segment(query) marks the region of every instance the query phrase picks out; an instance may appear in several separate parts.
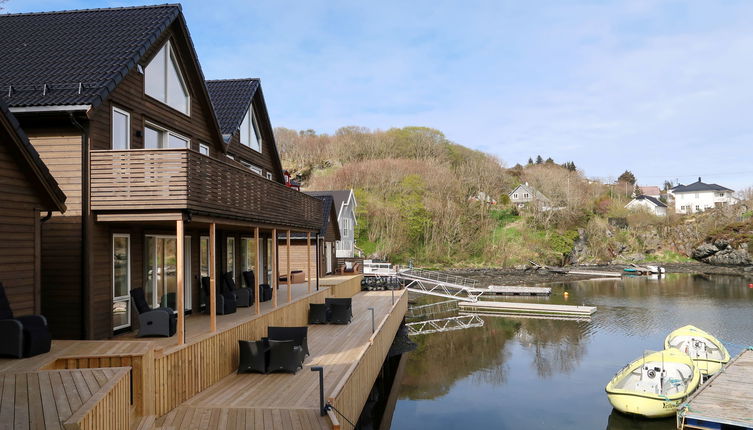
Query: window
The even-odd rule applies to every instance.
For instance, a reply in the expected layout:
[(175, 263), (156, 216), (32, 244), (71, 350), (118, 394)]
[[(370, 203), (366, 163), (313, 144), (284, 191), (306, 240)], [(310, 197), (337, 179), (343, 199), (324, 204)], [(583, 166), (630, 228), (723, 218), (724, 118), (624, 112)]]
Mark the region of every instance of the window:
[(210, 150), (208, 145), (204, 144), (199, 144), (199, 151), (201, 154), (209, 156), (210, 154)]
[(269, 180), (273, 180), (273, 176), (271, 172), (267, 172), (266, 175), (267, 179)]
[[(241, 264), (241, 272), (250, 271), (254, 271), (255, 266), (256, 262), (256, 258), (255, 239), (248, 237), (242, 237), (241, 240), (240, 258)], [(254, 286), (248, 285), (245, 287), (251, 288)]]
[[(145, 292), (147, 301), (150, 307), (168, 307), (176, 311), (177, 295), (177, 243), (176, 236), (158, 235), (146, 235), (145, 268)], [(190, 236), (184, 236), (184, 273), (183, 277), (184, 301), (184, 310), (191, 310), (191, 269), (190, 264), (191, 256)]]
[(529, 198), (529, 194), (528, 193), (524, 193), (523, 198)]
[(514, 199), (518, 199), (518, 193), (514, 193), (513, 196)]
[(209, 237), (205, 236), (200, 236), (200, 277), (207, 277), (210, 275), (209, 260)]
[(130, 236), (127, 234), (113, 234), (112, 263), (112, 279), (113, 297), (112, 320), (113, 329), (116, 330), (130, 326), (130, 298), (129, 294), (130, 288)]
[(232, 273), (232, 277), (235, 281), (235, 237), (227, 237), (226, 242), (226, 271), (230, 272)]
[(184, 80), (181, 73), (173, 50), (169, 40), (159, 51), (145, 69), (145, 93), (150, 96), (189, 116), (190, 97)]
[(190, 140), (173, 132), (156, 126), (151, 124), (146, 124), (144, 130), (144, 148), (147, 149), (183, 148), (187, 148), (189, 144)]
[(113, 107), (112, 112), (112, 150), (122, 150), (130, 148), (130, 114), (123, 110)]
[(258, 152), (262, 152), (261, 147), (261, 136), (255, 114), (252, 107), (250, 107), (244, 118), (240, 128), (240, 140), (241, 144), (251, 148)]
[(718, 195), (718, 197), (724, 197), (725, 195), (725, 193), (723, 192), (719, 192)]
[(232, 160), (235, 160), (235, 157), (233, 155), (227, 154), (226, 157)]
[(696, 211), (700, 211), (700, 205), (696, 205), (695, 208)]

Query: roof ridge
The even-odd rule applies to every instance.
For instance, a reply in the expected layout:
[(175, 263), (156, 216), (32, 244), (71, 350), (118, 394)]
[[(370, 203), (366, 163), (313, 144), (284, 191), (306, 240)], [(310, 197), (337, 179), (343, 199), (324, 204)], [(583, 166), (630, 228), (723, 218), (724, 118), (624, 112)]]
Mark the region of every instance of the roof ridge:
[(207, 79), (206, 82), (230, 82), (249, 81), (260, 81), (260, 78), (226, 78), (224, 79)]
[(164, 4), (145, 5), (131, 6), (127, 6), (104, 8), (70, 9), (70, 10), (51, 11), (31, 12), (24, 12), (0, 14), (0, 18), (5, 17), (28, 16), (43, 15), (66, 14), (104, 11), (127, 10), (157, 8), (178, 7), (182, 12), (182, 7), (180, 3), (166, 3)]

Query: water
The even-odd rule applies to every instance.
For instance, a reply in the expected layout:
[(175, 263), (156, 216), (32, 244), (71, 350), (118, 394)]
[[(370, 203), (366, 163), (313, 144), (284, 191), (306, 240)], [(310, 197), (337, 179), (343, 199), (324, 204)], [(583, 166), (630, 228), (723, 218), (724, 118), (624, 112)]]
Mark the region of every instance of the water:
[[(485, 317), (484, 327), (414, 337), (420, 348), (409, 354), (391, 429), (457, 429), (478, 428), (511, 429), (620, 429), (663, 430), (675, 429), (675, 419), (647, 420), (625, 416), (613, 410), (603, 388), (619, 369), (648, 350), (662, 350), (664, 337), (673, 330), (687, 324), (693, 324), (715, 335), (724, 342), (733, 357), (742, 350), (742, 345), (753, 345), (753, 289), (740, 277), (690, 275), (670, 275), (662, 280), (635, 278), (620, 280), (600, 280), (553, 284), (551, 298), (522, 298), (518, 300), (562, 304), (585, 304), (599, 307), (590, 322)], [(566, 291), (570, 294), (568, 300), (562, 295)]]

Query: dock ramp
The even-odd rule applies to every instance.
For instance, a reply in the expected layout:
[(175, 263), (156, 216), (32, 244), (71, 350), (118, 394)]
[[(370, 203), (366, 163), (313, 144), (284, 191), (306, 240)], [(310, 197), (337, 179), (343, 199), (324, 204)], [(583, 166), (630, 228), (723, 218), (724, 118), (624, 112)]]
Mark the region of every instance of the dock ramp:
[(404, 282), (407, 289), (413, 292), (469, 302), (476, 302), (478, 298), (486, 290), (478, 288), (478, 281), (476, 280), (434, 271), (415, 268), (407, 268), (397, 272), (396, 277)]
[(408, 336), (444, 332), (484, 326), (484, 321), (479, 315), (464, 315), (452, 317), (410, 323), (404, 324), (408, 329)]

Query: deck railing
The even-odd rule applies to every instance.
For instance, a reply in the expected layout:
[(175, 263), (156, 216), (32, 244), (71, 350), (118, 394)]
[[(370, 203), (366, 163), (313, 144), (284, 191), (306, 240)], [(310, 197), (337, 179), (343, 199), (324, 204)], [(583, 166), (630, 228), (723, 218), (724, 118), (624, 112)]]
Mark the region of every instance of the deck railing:
[(206, 156), (189, 149), (161, 149), (157, 150), (145, 150), (91, 151), (91, 206), (94, 211), (123, 210), (192, 210), (199, 214), (228, 216), (259, 223), (313, 229), (321, 225), (322, 204), (320, 200), (265, 178), (249, 170), (235, 164)]

